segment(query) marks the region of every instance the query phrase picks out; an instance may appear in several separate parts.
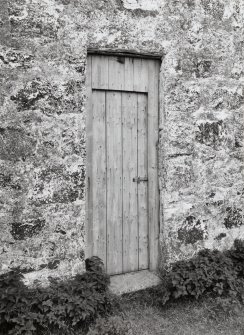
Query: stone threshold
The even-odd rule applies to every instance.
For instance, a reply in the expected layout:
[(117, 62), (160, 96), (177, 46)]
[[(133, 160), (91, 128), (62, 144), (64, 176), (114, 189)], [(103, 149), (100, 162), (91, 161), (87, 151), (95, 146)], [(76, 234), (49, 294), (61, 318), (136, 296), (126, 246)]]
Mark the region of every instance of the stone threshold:
[(111, 276), (110, 279), (111, 282), (109, 287), (111, 292), (118, 295), (122, 295), (122, 294), (136, 291), (144, 289), (155, 286), (159, 284), (160, 284), (160, 279), (155, 273), (148, 270), (142, 270), (140, 271)]

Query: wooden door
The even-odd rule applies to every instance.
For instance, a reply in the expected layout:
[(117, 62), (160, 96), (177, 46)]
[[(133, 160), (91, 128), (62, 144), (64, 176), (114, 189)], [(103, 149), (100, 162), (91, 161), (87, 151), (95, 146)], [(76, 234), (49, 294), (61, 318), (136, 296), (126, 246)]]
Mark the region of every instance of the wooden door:
[(145, 269), (155, 269), (157, 264), (158, 250), (158, 195), (157, 162), (158, 118), (158, 96), (159, 62), (155, 60), (149, 60), (130, 57), (121, 57), (90, 55), (88, 59), (87, 82), (88, 80), (89, 105), (87, 119), (87, 179), (88, 183), (87, 198), (88, 219), (87, 224), (87, 244), (88, 256), (96, 255), (103, 259), (108, 274), (116, 274)]

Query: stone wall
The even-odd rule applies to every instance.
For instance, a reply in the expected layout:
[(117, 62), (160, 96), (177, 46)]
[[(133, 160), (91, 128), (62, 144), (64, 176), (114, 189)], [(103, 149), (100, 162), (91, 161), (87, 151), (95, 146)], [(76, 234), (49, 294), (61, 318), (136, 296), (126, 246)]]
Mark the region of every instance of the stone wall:
[(85, 253), (85, 122), (86, 118), (85, 93), (86, 52), (88, 47), (122, 49), (133, 49), (139, 52), (161, 52), (163, 56), (161, 69), (160, 102), (159, 176), (161, 197), (161, 232), (162, 266), (176, 260), (189, 257), (203, 247), (224, 249), (230, 246), (235, 238), (244, 236), (243, 213), (244, 204), (243, 193), (244, 76), (244, 0), (93, 0), (2, 0), (0, 18), (0, 95), (1, 107), (0, 140), (0, 270), (5, 271), (18, 266), (31, 277), (44, 278), (48, 276), (72, 275), (83, 270)]

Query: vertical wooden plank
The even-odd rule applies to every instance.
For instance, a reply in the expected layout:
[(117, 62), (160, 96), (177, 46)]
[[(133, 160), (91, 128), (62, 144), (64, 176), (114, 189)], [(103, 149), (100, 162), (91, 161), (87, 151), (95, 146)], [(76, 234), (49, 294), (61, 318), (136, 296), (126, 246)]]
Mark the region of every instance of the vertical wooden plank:
[(95, 89), (108, 89), (108, 57), (104, 56), (94, 56), (93, 54), (92, 59), (92, 88)]
[(133, 91), (134, 85), (134, 59), (132, 58), (126, 57), (125, 60), (125, 64), (124, 68), (125, 76), (124, 74), (125, 78), (124, 89), (127, 91)]
[[(148, 182), (142, 182), (138, 184), (138, 219), (139, 241), (139, 270), (147, 269), (149, 264), (148, 241), (148, 229), (149, 231), (148, 222)], [(138, 94), (138, 158), (138, 176), (144, 177), (148, 177), (148, 145), (147, 122), (147, 94)]]
[(86, 104), (87, 108), (86, 109), (87, 113), (86, 118), (86, 145), (87, 151), (86, 149), (87, 154), (86, 161), (86, 235), (85, 239), (86, 251), (85, 250), (86, 257), (91, 257), (93, 248), (93, 237), (92, 230), (93, 232), (92, 221), (93, 221), (92, 216), (92, 198), (91, 175), (91, 171), (92, 161), (91, 163), (92, 155), (92, 126), (93, 122), (92, 109), (92, 85), (91, 81), (92, 67), (91, 56), (88, 56), (87, 60), (86, 77), (87, 100)]
[(159, 200), (158, 177), (157, 155), (158, 135), (158, 121), (159, 99), (158, 95), (159, 87), (159, 62), (150, 60), (148, 62), (148, 81), (150, 84), (148, 88), (148, 137), (149, 141), (148, 150), (148, 185), (149, 199), (148, 203), (149, 235), (149, 258), (150, 262), (149, 266), (151, 270), (155, 270), (158, 264), (159, 246)]
[(148, 61), (144, 59), (141, 59), (137, 58), (139, 59), (134, 59), (134, 80), (133, 87), (134, 91), (141, 92), (147, 92), (148, 90), (149, 85), (148, 80), (149, 79), (148, 74)]
[(108, 64), (109, 68), (108, 73), (108, 80), (109, 86), (108, 88), (112, 90), (124, 90), (124, 86), (125, 68), (125, 57), (116, 57), (110, 56), (108, 59)]
[(92, 191), (92, 201), (93, 223), (93, 255), (99, 256), (106, 265), (106, 154), (105, 131), (105, 91), (93, 91), (92, 96), (93, 125), (92, 138), (93, 136), (92, 157), (92, 185), (91, 183)]
[(133, 93), (122, 93), (122, 122), (123, 126), (122, 130), (123, 136), (123, 272), (135, 271), (138, 270), (138, 228), (137, 205), (137, 183), (133, 182), (133, 178), (137, 177), (137, 94)]
[(107, 270), (109, 274), (115, 274), (122, 273), (122, 155), (121, 112), (121, 92), (106, 92), (106, 101), (107, 145)]

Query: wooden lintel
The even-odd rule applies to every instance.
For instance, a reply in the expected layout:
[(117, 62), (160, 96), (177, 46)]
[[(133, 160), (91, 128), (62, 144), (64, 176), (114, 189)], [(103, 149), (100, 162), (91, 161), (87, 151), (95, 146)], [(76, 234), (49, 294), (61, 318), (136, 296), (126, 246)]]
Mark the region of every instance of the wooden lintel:
[(104, 49), (92, 48), (88, 48), (87, 53), (91, 55), (96, 55), (116, 56), (122, 56), (138, 58), (150, 59), (154, 59), (161, 60), (164, 55), (164, 53), (162, 52), (140, 52), (137, 50), (117, 49)]

